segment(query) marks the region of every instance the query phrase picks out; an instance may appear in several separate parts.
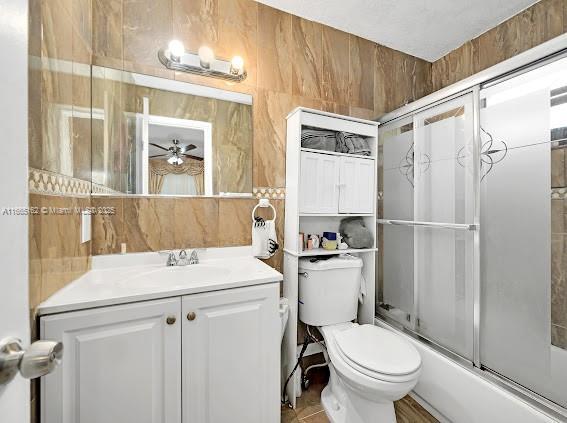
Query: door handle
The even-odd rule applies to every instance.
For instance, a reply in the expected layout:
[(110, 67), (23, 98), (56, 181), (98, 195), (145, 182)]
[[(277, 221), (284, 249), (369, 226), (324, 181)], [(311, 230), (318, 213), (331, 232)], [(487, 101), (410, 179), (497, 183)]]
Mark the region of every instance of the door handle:
[(60, 364), (63, 353), (63, 346), (61, 342), (42, 340), (37, 341), (31, 344), (27, 351), (24, 350), (20, 339), (11, 337), (0, 340), (0, 385), (6, 384), (12, 380), (19, 371), (22, 377), (29, 379), (37, 378), (50, 373)]

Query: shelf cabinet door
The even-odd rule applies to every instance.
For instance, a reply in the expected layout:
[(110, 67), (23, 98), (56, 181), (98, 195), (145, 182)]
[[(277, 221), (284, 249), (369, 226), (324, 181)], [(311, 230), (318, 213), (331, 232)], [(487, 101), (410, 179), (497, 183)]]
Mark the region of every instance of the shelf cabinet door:
[(233, 289), (182, 297), (183, 321), (183, 371), (183, 423), (276, 423), (280, 421), (280, 368), (280, 323), (278, 311), (279, 284), (273, 284)]
[(339, 213), (374, 213), (375, 169), (375, 160), (344, 156), (340, 156), (340, 176), (339, 209)]
[[(43, 317), (41, 321), (41, 338), (62, 341), (64, 346), (64, 358), (61, 365), (51, 374), (41, 379), (41, 422), (46, 423), (92, 423), (109, 422), (132, 423), (179, 423), (181, 418), (181, 343), (180, 298), (101, 308)], [(174, 323), (167, 322), (167, 318), (176, 318)]]
[(301, 152), (300, 183), (300, 213), (338, 213), (339, 188), (339, 157), (325, 154), (306, 152)]

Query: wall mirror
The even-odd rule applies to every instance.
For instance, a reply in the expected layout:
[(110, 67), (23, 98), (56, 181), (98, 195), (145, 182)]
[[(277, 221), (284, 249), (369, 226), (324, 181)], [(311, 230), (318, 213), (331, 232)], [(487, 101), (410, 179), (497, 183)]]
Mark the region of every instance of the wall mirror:
[(251, 95), (234, 92), (167, 79), (101, 67), (92, 66), (92, 185), (94, 194), (171, 195), (179, 196), (192, 195), (240, 195), (252, 192), (252, 149), (253, 131)]

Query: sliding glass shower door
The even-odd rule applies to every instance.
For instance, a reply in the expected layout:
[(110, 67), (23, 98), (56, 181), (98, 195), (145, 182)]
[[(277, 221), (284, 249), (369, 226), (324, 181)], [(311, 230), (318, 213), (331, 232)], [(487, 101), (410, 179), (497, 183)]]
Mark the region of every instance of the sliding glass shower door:
[(563, 406), (567, 406), (567, 166), (565, 151), (567, 146), (567, 59), (562, 59), (482, 89), (480, 118), (481, 140), (481, 291), (480, 361), (483, 366)]
[(475, 220), (475, 190), (473, 104), (472, 93), (421, 112), (382, 129), (383, 177), (379, 184), (382, 191), (381, 223), (383, 234), (383, 259), (379, 274), (382, 279), (379, 309), (383, 314), (395, 319), (425, 337), (471, 360), (473, 353), (473, 278), (474, 274), (473, 255)]

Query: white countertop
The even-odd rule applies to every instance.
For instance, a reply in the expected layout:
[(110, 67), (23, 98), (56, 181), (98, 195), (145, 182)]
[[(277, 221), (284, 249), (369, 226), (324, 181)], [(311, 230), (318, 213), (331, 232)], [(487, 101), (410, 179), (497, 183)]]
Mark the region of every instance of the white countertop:
[(104, 306), (120, 304), (213, 291), (278, 282), (283, 280), (283, 275), (261, 261), (252, 256), (250, 247), (205, 249), (199, 252), (200, 263), (196, 265), (165, 267), (166, 256), (155, 253), (140, 253), (120, 255), (94, 256), (91, 270), (56, 293), (38, 306), (38, 316)]

